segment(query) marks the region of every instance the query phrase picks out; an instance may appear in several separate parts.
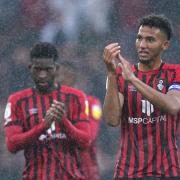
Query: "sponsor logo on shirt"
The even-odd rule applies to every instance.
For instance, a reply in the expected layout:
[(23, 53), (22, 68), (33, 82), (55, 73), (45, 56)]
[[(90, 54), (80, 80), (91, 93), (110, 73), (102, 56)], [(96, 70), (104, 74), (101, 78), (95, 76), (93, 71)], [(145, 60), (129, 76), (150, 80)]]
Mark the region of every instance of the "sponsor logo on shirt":
[(29, 109), (29, 111), (30, 115), (37, 114), (38, 113), (38, 109), (36, 108), (33, 108)]
[(65, 133), (63, 133), (59, 132), (61, 133), (47, 134), (42, 134), (39, 138), (40, 141), (48, 140), (57, 139), (66, 139), (67, 137)]
[(145, 100), (141, 100), (142, 104), (142, 113), (147, 114), (145, 115), (150, 116), (154, 111), (154, 107), (149, 101)]
[(166, 117), (162, 115), (161, 116), (153, 117), (144, 117), (146, 118), (139, 117), (133, 118), (135, 117), (130, 117), (128, 118), (128, 122), (131, 124), (141, 124), (139, 123), (146, 124), (151, 124), (158, 123), (162, 121), (166, 121)]
[(142, 104), (142, 113), (146, 115), (146, 117), (130, 117), (128, 118), (128, 122), (131, 124), (139, 124), (141, 123), (146, 124), (150, 124), (150, 123), (152, 124), (157, 122), (157, 123), (162, 121), (166, 121), (166, 117), (163, 115), (162, 115), (155, 117), (151, 117), (151, 115), (154, 111), (154, 107), (149, 101), (145, 100), (141, 100)]

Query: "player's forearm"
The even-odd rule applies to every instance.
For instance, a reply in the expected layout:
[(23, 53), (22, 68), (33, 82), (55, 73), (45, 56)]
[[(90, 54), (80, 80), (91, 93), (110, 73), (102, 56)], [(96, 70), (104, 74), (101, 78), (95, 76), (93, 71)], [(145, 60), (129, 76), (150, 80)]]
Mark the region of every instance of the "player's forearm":
[(32, 129), (26, 132), (21, 132), (18, 130), (17, 132), (17, 127), (7, 127), (5, 128), (6, 140), (7, 147), (10, 152), (14, 153), (20, 150), (24, 149), (30, 145), (34, 144), (37, 140), (40, 135), (44, 132), (46, 128), (45, 129), (44, 123), (42, 123), (36, 126)]
[(63, 126), (66, 132), (67, 136), (74, 140), (75, 142), (76, 140), (76, 143), (82, 147), (88, 147), (90, 145), (91, 141), (91, 136), (89, 122), (79, 122), (76, 126), (71, 123), (68, 119), (64, 118), (61, 123), (62, 123)]
[(121, 98), (119, 97), (116, 76), (115, 74), (108, 74), (106, 85), (106, 93), (104, 102), (103, 107), (103, 117), (107, 123), (108, 124), (112, 126), (116, 126), (119, 125), (122, 111), (122, 106), (120, 100)]
[(141, 81), (136, 77), (134, 76), (130, 81), (142, 95), (154, 105), (163, 110), (168, 112), (169, 113), (173, 115), (177, 113), (178, 113), (180, 106), (180, 102), (179, 104), (178, 98), (176, 98), (173, 96), (169, 94), (164, 94), (158, 91), (147, 85)]

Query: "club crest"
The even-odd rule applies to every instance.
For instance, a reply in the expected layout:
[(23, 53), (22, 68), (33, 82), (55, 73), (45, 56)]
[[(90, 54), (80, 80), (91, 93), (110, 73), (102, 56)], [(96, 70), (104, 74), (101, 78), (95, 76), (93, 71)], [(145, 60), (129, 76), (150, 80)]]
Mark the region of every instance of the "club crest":
[(159, 80), (158, 85), (157, 86), (158, 90), (162, 91), (162, 90), (164, 87), (163, 82), (164, 84), (163, 80)]

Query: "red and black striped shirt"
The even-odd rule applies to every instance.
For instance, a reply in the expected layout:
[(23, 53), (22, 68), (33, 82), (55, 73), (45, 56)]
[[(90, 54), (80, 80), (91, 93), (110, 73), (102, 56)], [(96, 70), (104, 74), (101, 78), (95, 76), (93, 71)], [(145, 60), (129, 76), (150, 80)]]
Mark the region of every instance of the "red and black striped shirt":
[(96, 97), (88, 95), (87, 97), (89, 106), (88, 112), (89, 116), (91, 131), (91, 136), (92, 142), (89, 148), (81, 150), (81, 156), (82, 160), (81, 164), (82, 164), (84, 171), (85, 176), (86, 174), (87, 180), (100, 180), (100, 176), (99, 167), (97, 159), (96, 145), (96, 141), (98, 134), (101, 120), (102, 112), (102, 106), (100, 100)]
[[(7, 106), (5, 112), (5, 127), (6, 143), (10, 151), (13, 152), (23, 149), (25, 158), (25, 165), (23, 175), (23, 179), (28, 180), (55, 180), (84, 179), (80, 162), (80, 159), (78, 147), (81, 146), (81, 148), (87, 147), (90, 143), (90, 129), (88, 117), (85, 111), (86, 107), (86, 98), (83, 92), (66, 86), (61, 86), (54, 90), (50, 93), (45, 95), (38, 93), (35, 89), (31, 88), (23, 90), (11, 95), (8, 100)], [(56, 100), (64, 102), (66, 106), (66, 115), (63, 119), (61, 124), (54, 121), (49, 129), (45, 129), (43, 118), (53, 101)]]
[[(117, 163), (116, 162), (115, 178), (139, 178), (148, 176), (155, 177), (175, 177), (180, 176), (180, 163), (179, 150), (176, 143), (177, 139), (178, 126), (180, 118), (179, 114), (173, 116), (161, 110), (157, 107), (152, 104), (143, 97), (136, 89), (133, 85), (124, 80), (121, 74), (121, 70), (119, 67), (117, 70), (118, 86), (119, 91), (124, 95), (124, 102), (122, 119), (121, 124), (120, 149), (119, 153), (119, 157)], [(135, 75), (146, 84), (163, 93), (167, 93), (168, 89), (173, 89), (173, 87), (179, 89), (180, 85), (180, 65), (166, 64), (162, 64), (160, 68), (156, 70), (145, 72), (140, 72), (135, 64), (132, 67)]]

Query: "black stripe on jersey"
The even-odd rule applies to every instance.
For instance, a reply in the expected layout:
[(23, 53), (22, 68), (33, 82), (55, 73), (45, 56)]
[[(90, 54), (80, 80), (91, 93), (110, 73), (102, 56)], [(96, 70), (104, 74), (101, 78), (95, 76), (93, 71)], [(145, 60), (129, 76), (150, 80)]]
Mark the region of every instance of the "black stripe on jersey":
[[(65, 103), (67, 106), (67, 117), (68, 119), (72, 119), (70, 113), (70, 106), (73, 102), (73, 98), (77, 96), (73, 96), (69, 94), (66, 95)], [(74, 166), (75, 161), (74, 163), (74, 159), (70, 158), (66, 158), (67, 162), (70, 166), (70, 167), (72, 174), (75, 174), (73, 164)], [(69, 151), (71, 152), (69, 152), (71, 156), (74, 154), (75, 154), (74, 149), (74, 145), (70, 146), (69, 147)], [(69, 143), (73, 143), (71, 140)]]
[[(166, 123), (167, 121), (166, 130), (166, 137), (164, 145), (165, 143), (165, 150), (168, 163), (169, 168), (171, 164), (172, 164), (170, 155), (169, 151), (170, 152), (168, 144), (168, 124), (172, 122), (170, 120), (167, 113), (166, 115), (167, 119)], [(172, 170), (171, 169), (167, 169), (169, 170), (169, 173), (170, 177), (173, 176)]]
[(42, 117), (45, 117), (46, 113), (46, 108), (45, 101), (45, 97), (41, 96), (40, 99), (42, 112)]
[(60, 85), (57, 91), (57, 101), (62, 101), (61, 96), (61, 87)]
[(70, 95), (68, 93), (65, 97), (65, 105), (67, 114), (67, 118), (70, 119), (71, 119), (70, 114)]
[[(139, 157), (140, 155), (139, 153), (140, 151), (139, 152), (138, 138), (139, 140), (138, 135), (138, 125), (133, 125), (134, 137), (134, 142), (131, 142), (135, 144), (136, 148), (133, 149), (137, 150), (133, 153), (135, 153), (135, 157), (133, 158), (135, 158), (134, 167), (133, 175), (136, 176), (137, 174), (138, 169), (139, 165)], [(138, 102), (137, 97), (137, 91), (132, 91), (132, 106), (133, 104), (132, 111), (132, 117), (137, 117), (137, 108), (138, 104), (137, 100)], [(138, 76), (138, 71), (137, 71), (134, 73), (137, 78)]]
[[(143, 174), (147, 174), (147, 168), (148, 156), (148, 152), (147, 154), (148, 150), (148, 142), (145, 140), (147, 140), (148, 132), (147, 134), (147, 129), (146, 124), (145, 127), (144, 125), (142, 129), (143, 137), (143, 148), (145, 153), (144, 154), (144, 169), (143, 167), (144, 171), (143, 169)], [(142, 76), (142, 80), (145, 84), (146, 82), (146, 75), (143, 74)], [(146, 118), (146, 114), (142, 113), (142, 118)]]
[[(49, 180), (50, 178), (51, 172), (50, 174), (51, 162), (51, 155), (53, 155), (53, 151), (52, 153), (53, 149), (52, 151), (51, 147), (46, 146), (47, 150), (47, 160), (46, 173), (46, 180)], [(49, 144), (49, 146), (50, 146), (50, 145)]]
[[(37, 155), (38, 149), (38, 148), (37, 144), (34, 144), (33, 150), (34, 156), (33, 160), (34, 158), (34, 175), (33, 179), (36, 180), (37, 179), (38, 167), (38, 161), (37, 157), (38, 153)], [(34, 108), (37, 108), (37, 95), (36, 97), (34, 90), (33, 93), (32, 99)], [(34, 123), (36, 126), (39, 122), (38, 114), (35, 114), (34, 117)]]
[(28, 149), (26, 152), (26, 149), (24, 154), (25, 158), (25, 164), (27, 177), (25, 178), (28, 180), (30, 179), (30, 164), (32, 160), (30, 156), (30, 152), (29, 154)]
[[(59, 161), (61, 164), (61, 168), (62, 172), (60, 172), (61, 174), (61, 176), (63, 180), (67, 178), (66, 177), (65, 171), (66, 171), (68, 175), (67, 162), (67, 156), (66, 158), (67, 153), (67, 149), (66, 145), (67, 146), (64, 142), (63, 140), (61, 144), (60, 144), (62, 152), (63, 152), (62, 155), (63, 155), (62, 160), (62, 164), (60, 158)], [(61, 92), (60, 100), (65, 102), (65, 106), (67, 106), (66, 104), (66, 100), (64, 100), (66, 96), (66, 94), (62, 93)], [(64, 133), (65, 131), (62, 125), (61, 130), (61, 132)]]
[(38, 171), (38, 164), (37, 155), (37, 151), (38, 149), (37, 144), (35, 144), (33, 145), (33, 149), (34, 159), (33, 157), (34, 163), (34, 173), (33, 180), (37, 180), (37, 179), (38, 175), (37, 177)]
[[(54, 180), (58, 179), (60, 176), (60, 167), (59, 166), (60, 162), (59, 151), (61, 147), (58, 146), (62, 144), (58, 143), (54, 143), (55, 150), (56, 154), (55, 161), (55, 169)], [(61, 87), (59, 87), (57, 91), (57, 101), (62, 101), (61, 96), (61, 91), (60, 93)], [(61, 179), (64, 180), (64, 176), (62, 173)]]
[[(157, 154), (156, 139), (156, 123), (152, 123), (151, 126), (153, 136), (152, 137), (152, 143), (153, 147), (152, 145), (153, 150), (153, 154), (157, 155), (155, 154)], [(149, 80), (149, 84), (148, 82), (149, 86), (151, 86), (153, 88), (156, 88), (154, 87), (153, 87), (153, 83), (156, 77), (156, 75), (155, 74), (151, 75), (151, 76)], [(152, 164), (152, 171), (153, 173), (156, 172), (157, 166), (157, 162), (154, 160)], [(156, 117), (156, 116), (155, 112), (150, 110), (151, 114), (151, 117)]]
[[(125, 97), (127, 97), (124, 100), (124, 104), (122, 112), (124, 113), (121, 113), (127, 115), (128, 118), (129, 114), (128, 108), (125, 107), (128, 107), (128, 82), (126, 81), (124, 81), (125, 85), (124, 86), (124, 92), (123, 92)], [(122, 138), (120, 136), (121, 142), (122, 140), (124, 141), (120, 143), (122, 143), (122, 148), (119, 161), (118, 160), (117, 165), (116, 176), (118, 177), (120, 173), (120, 168), (122, 160), (123, 155), (122, 157), (122, 155), (125, 149), (124, 147), (125, 145), (125, 138), (126, 137)], [(121, 131), (124, 131), (120, 133), (123, 134), (125, 136), (125, 133), (127, 124), (126, 119), (125, 120), (123, 116), (122, 119), (120, 123), (122, 124), (120, 125), (124, 128), (121, 128)]]
[(24, 125), (28, 127), (27, 128), (28, 130), (32, 128), (31, 127), (30, 121), (31, 117), (29, 110), (29, 98), (25, 98), (25, 107), (26, 117), (26, 121), (27, 125)]
[[(35, 94), (35, 90), (31, 90), (33, 91), (33, 94), (32, 99), (34, 108), (37, 108), (37, 95)], [(36, 126), (39, 122), (38, 114), (35, 114), (34, 117), (34, 122)]]
[[(178, 153), (177, 155), (178, 152), (174, 150), (173, 150), (174, 154), (175, 164), (176, 162), (176, 167), (180, 167), (180, 165), (178, 161)], [(171, 115), (171, 119), (173, 119), (172, 128), (172, 132), (171, 130), (173, 138), (174, 139), (176, 139), (176, 135), (175, 132), (176, 134), (176, 129), (174, 129), (174, 120), (172, 116)], [(175, 142), (173, 140), (173, 144), (175, 150), (176, 148), (177, 150)], [(177, 172), (179, 176), (180, 174), (180, 168), (178, 168), (178, 172)], [(176, 123), (176, 127), (179, 127), (177, 125)]]
[[(81, 174), (84, 175), (82, 168), (81, 161), (80, 152), (76, 147), (75, 151), (76, 155), (75, 160), (76, 164), (76, 168), (78, 168)], [(88, 179), (90, 180), (90, 176)], [(91, 156), (92, 158), (92, 155)]]
[(81, 109), (81, 105), (77, 96), (74, 96), (74, 98), (77, 104), (78, 110), (76, 119), (79, 120), (80, 120), (80, 115)]
[[(59, 156), (58, 152), (60, 147), (57, 145), (60, 143), (57, 143), (53, 146), (55, 146), (56, 155), (55, 160), (55, 171), (54, 178), (55, 180), (59, 178), (57, 177), (60, 177), (60, 169), (59, 165), (60, 161), (59, 163), (60, 159), (59, 161)], [(62, 179), (63, 180), (63, 177), (61, 177)]]
[[(164, 174), (165, 172), (165, 170), (163, 162), (163, 155), (166, 141), (165, 138), (165, 133), (164, 122), (162, 121), (160, 121), (160, 130), (161, 128), (160, 133), (161, 147), (161, 162), (162, 160), (161, 167), (161, 174)], [(162, 112), (159, 113), (162, 114)]]
[[(125, 163), (125, 166), (129, 164), (130, 163), (131, 151), (132, 147), (131, 149), (131, 143), (130, 136), (128, 136), (128, 141), (127, 139), (128, 143), (127, 152)], [(128, 175), (128, 171), (129, 169), (125, 167), (124, 172), (124, 177), (127, 177)], [(125, 83), (126, 88), (125, 88), (127, 91), (128, 93), (128, 83)], [(129, 133), (129, 126), (127, 121), (126, 123), (126, 127), (128, 130)], [(128, 94), (123, 95), (126, 97), (128, 97)], [(128, 107), (128, 101), (126, 102), (127, 104)]]
[(67, 165), (68, 161), (67, 152), (67, 146), (66, 148), (67, 145), (63, 143), (62, 142), (62, 145), (63, 157), (64, 155), (63, 160), (64, 164), (61, 165), (62, 173), (62, 177), (64, 177), (65, 176), (64, 171), (66, 171), (68, 175), (68, 169)]
[[(34, 175), (33, 179), (36, 180), (38, 176), (38, 163), (37, 156), (38, 148), (37, 144), (34, 144), (33, 150), (34, 156), (33, 160), (34, 158)], [(37, 96), (34, 94), (34, 90), (33, 93), (32, 99), (33, 103), (33, 107), (36, 108), (37, 108), (37, 98), (36, 100)], [(34, 117), (34, 123), (37, 125), (39, 122), (37, 114), (35, 114)]]
[[(163, 162), (163, 156), (166, 145), (167, 147), (166, 143), (167, 145), (165, 130), (166, 132), (167, 128), (165, 129), (164, 125), (164, 121), (160, 121), (160, 130), (161, 128), (160, 132), (161, 148), (161, 162), (162, 160), (161, 167), (161, 174), (164, 174), (165, 172), (165, 168)], [(165, 84), (169, 84), (168, 83), (167, 71), (162, 70), (162, 72), (159, 72), (158, 77), (157, 75), (157, 79), (158, 79), (162, 76), (160, 75), (166, 72), (165, 77)], [(164, 112), (160, 110), (160, 115), (163, 115), (164, 113)], [(166, 87), (166, 92), (168, 89), (168, 87)], [(166, 125), (167, 127), (167, 122)]]
[(22, 124), (21, 120), (15, 120), (8, 122), (5, 126), (5, 127), (14, 126), (12, 125), (22, 126)]
[(73, 125), (77, 123), (82, 122), (90, 123), (89, 120), (85, 119), (80, 119), (82, 120), (73, 120), (72, 123)]
[[(69, 159), (70, 167), (72, 174), (75, 175), (75, 170), (74, 172), (75, 167), (73, 167), (77, 164), (76, 163), (74, 158), (70, 158), (72, 159)], [(74, 147), (76, 146), (73, 145), (69, 148), (71, 157), (75, 156), (76, 153)], [(71, 143), (73, 143), (72, 141)]]
[[(51, 158), (54, 158), (50, 156), (53, 156), (53, 151), (52, 153), (53, 149), (52, 150), (49, 144), (49, 148), (47, 145), (47, 152), (48, 150), (47, 159), (47, 168), (46, 166), (47, 169), (46, 170), (47, 180), (51, 179), (50, 178), (51, 172), (50, 174), (51, 170)], [(53, 102), (53, 97), (51, 96), (49, 96), (49, 104), (51, 105)], [(51, 131), (52, 135), (54, 132)]]

